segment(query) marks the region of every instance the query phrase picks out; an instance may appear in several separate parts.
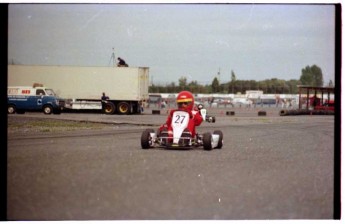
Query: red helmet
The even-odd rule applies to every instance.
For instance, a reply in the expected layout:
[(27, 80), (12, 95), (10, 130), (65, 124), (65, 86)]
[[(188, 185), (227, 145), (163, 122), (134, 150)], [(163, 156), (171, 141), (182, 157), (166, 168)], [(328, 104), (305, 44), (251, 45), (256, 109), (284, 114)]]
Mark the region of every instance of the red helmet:
[(178, 95), (176, 101), (179, 109), (187, 109), (192, 110), (194, 105), (194, 98), (192, 93), (188, 91), (181, 91)]

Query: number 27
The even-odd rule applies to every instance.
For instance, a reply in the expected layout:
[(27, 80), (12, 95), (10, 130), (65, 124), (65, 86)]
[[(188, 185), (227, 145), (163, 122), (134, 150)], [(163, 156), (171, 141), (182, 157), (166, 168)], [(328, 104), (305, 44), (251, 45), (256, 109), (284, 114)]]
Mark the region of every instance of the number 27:
[(176, 119), (177, 118), (174, 123), (178, 123), (182, 124), (186, 116), (182, 115), (183, 116), (179, 115), (176, 115)]

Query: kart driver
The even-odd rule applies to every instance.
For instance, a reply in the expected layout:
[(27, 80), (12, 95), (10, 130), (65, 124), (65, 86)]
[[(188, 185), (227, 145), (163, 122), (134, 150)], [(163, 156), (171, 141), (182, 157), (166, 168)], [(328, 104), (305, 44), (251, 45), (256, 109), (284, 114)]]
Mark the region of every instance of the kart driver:
[(189, 122), (187, 127), (191, 133), (192, 137), (195, 137), (196, 132), (195, 130), (195, 126), (199, 126), (202, 123), (203, 119), (198, 109), (199, 108), (194, 108), (194, 98), (192, 93), (188, 91), (181, 91), (178, 95), (176, 100), (178, 107), (178, 109), (176, 109), (170, 110), (170, 112), (167, 119), (165, 124), (162, 125), (159, 129), (160, 132), (164, 129), (168, 129), (169, 135), (172, 135), (171, 131), (172, 129), (171, 125), (172, 121), (172, 118), (175, 111), (185, 111), (189, 114), (190, 118)]

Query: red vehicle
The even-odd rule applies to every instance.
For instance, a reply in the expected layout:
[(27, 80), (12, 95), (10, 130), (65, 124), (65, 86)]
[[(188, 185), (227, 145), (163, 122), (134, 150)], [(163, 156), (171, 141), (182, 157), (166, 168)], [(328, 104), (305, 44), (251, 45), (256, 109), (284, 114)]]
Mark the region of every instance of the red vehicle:
[(325, 103), (324, 103), (321, 105), (316, 105), (314, 108), (314, 110), (321, 110), (334, 111), (334, 100), (326, 100)]
[(299, 91), (299, 105), (297, 110), (282, 110), (280, 113), (281, 116), (294, 115), (334, 115), (335, 111), (334, 98), (334, 91), (335, 93), (334, 87), (324, 87), (306, 86), (298, 85)]

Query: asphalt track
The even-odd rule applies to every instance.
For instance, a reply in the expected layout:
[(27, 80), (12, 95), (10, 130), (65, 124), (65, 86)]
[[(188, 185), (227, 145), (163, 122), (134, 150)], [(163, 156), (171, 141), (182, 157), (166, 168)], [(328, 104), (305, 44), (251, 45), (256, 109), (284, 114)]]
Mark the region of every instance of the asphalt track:
[(13, 119), (38, 118), (74, 120), (105, 123), (104, 128), (78, 131), (63, 131), (51, 133), (8, 133), (7, 200), (7, 214), (9, 220), (203, 220), (322, 219), (333, 219), (334, 163), (334, 116), (294, 116), (280, 117), (278, 109), (266, 109), (268, 116), (257, 116), (258, 109), (237, 109), (234, 116), (226, 116), (226, 110), (216, 109), (210, 111), (216, 118), (216, 123), (204, 123), (198, 128), (198, 132), (222, 130), (224, 137), (224, 147), (219, 150), (205, 151), (201, 148), (190, 150), (168, 150), (157, 148), (143, 151), (140, 146), (140, 135), (145, 128), (155, 128), (166, 120), (165, 110), (159, 115), (152, 115), (150, 109), (143, 115), (133, 115), (129, 116), (93, 114), (78, 114), (44, 115), (40, 113), (27, 113), (23, 115), (9, 115), (9, 124)]

